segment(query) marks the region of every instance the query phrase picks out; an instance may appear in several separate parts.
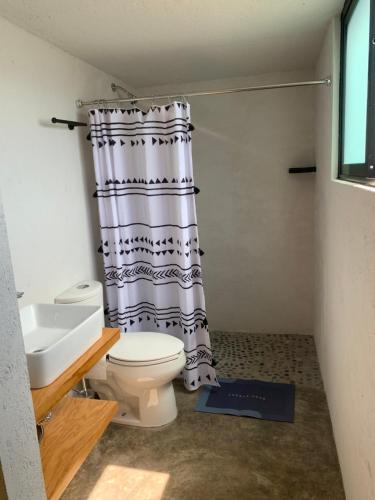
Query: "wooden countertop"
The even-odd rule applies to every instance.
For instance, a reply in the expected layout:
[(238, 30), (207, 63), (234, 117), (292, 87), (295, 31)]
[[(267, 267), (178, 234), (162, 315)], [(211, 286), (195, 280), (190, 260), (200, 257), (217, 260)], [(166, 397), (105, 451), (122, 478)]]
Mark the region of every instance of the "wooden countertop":
[(120, 337), (120, 330), (116, 328), (103, 328), (102, 337), (94, 344), (79, 358), (69, 367), (53, 382), (48, 386), (38, 389), (31, 390), (34, 407), (36, 421), (40, 422), (53, 406), (61, 400), (85, 375), (106, 353), (110, 348)]
[(94, 344), (53, 382), (44, 388), (31, 390), (36, 420), (39, 423), (47, 413), (52, 410), (51, 419), (43, 422), (44, 436), (40, 443), (40, 451), (46, 490), (48, 499), (58, 500), (77, 471), (103, 433), (118, 409), (118, 403), (114, 401), (107, 401), (68, 397), (66, 395), (106, 353), (110, 348), (120, 337), (120, 330), (116, 328), (104, 328), (100, 339)]

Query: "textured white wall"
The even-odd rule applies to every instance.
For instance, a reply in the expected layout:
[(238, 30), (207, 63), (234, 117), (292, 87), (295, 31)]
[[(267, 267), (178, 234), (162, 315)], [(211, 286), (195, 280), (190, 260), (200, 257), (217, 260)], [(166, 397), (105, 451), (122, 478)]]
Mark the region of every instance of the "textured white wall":
[(113, 78), (55, 47), (0, 18), (0, 94), (2, 98), (0, 131), (1, 137), (0, 160), (0, 184), (7, 223), (17, 288), (26, 292), (21, 304), (52, 301), (55, 296), (69, 286), (82, 279), (90, 279), (101, 276), (101, 260), (96, 253), (99, 239), (96, 200), (91, 197), (95, 187), (90, 145), (85, 138), (88, 132), (85, 127), (70, 131), (65, 127), (50, 124), (51, 117), (87, 121), (87, 110), (76, 110), (75, 103), (76, 98), (114, 97), (110, 87)]
[(44, 484), (39, 453), (39, 447), (36, 434), (34, 413), (29, 384), (26, 360), (19, 318), (15, 287), (3, 209), (0, 199), (0, 339), (1, 346), (0, 355), (0, 460), (8, 497), (11, 500), (45, 500)]
[[(314, 174), (288, 175), (288, 168), (292, 166), (314, 165), (314, 88), (299, 88), (239, 94), (190, 98), (192, 121), (197, 129), (193, 133), (193, 152), (195, 180), (201, 191), (197, 198), (197, 205), (201, 247), (206, 252), (202, 259), (209, 324), (211, 329), (277, 333), (311, 333), (313, 320), (313, 220)], [(139, 89), (139, 94), (179, 92), (236, 87), (268, 83), (287, 82), (312, 79), (312, 72), (297, 72), (261, 75), (254, 77)]]
[[(313, 143), (313, 89), (306, 88), (253, 94), (191, 99), (193, 119), (196, 128), (193, 145), (197, 184), (203, 189), (197, 201), (202, 245), (206, 252), (204, 267), (207, 290), (207, 303), (211, 328), (265, 332), (310, 332), (312, 328), (312, 203), (315, 176), (290, 176), (287, 172), (289, 165), (314, 164)], [(3, 102), (2, 136), (5, 140), (0, 151), (0, 185), (3, 195), (17, 288), (26, 292), (22, 304), (39, 301), (51, 301), (55, 295), (78, 280), (101, 276), (101, 261), (96, 254), (98, 243), (96, 202), (90, 196), (95, 191), (91, 154), (85, 140), (86, 128), (72, 131), (48, 124), (52, 116), (86, 120), (85, 111), (76, 112), (75, 99), (81, 97), (111, 96), (110, 84), (112, 78), (64, 52), (0, 19), (3, 43), (0, 49), (0, 94), (7, 97)], [(209, 82), (210, 88), (235, 85), (307, 79), (312, 75), (306, 72), (293, 72), (242, 79)], [(189, 86), (202, 88), (204, 82)]]
[(317, 346), (346, 493), (348, 500), (373, 500), (375, 496), (375, 274), (375, 189), (334, 180), (337, 173), (339, 54), (339, 25), (337, 19), (329, 29), (321, 54), (316, 76), (332, 74), (334, 84), (332, 89), (323, 88), (319, 90), (317, 105), (316, 137), (318, 170), (316, 190), (316, 308), (315, 325)]

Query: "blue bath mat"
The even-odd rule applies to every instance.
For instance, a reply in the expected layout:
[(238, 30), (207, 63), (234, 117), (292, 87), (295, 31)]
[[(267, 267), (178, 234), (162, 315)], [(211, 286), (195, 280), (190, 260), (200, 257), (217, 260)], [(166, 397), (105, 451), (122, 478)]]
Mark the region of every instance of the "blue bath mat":
[(220, 387), (208, 386), (204, 386), (197, 403), (195, 410), (202, 412), (226, 414), (238, 416), (247, 416), (262, 419), (289, 422), (294, 422), (295, 385), (291, 384), (287, 384), (241, 379), (219, 379)]

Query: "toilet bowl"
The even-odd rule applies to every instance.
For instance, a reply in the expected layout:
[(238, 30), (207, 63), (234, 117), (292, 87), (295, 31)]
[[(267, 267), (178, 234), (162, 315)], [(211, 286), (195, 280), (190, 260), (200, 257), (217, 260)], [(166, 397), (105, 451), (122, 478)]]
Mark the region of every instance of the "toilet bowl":
[(133, 332), (124, 334), (108, 353), (106, 361), (106, 380), (89, 379), (91, 388), (96, 391), (101, 399), (111, 399), (119, 402), (119, 411), (112, 420), (117, 423), (143, 427), (158, 427), (168, 424), (177, 417), (177, 408), (172, 381), (182, 370), (186, 361), (183, 342), (173, 336), (152, 332)]
[[(183, 342), (170, 335), (152, 332), (130, 332), (122, 335), (119, 341), (112, 347), (107, 356), (100, 361), (87, 375), (91, 388), (98, 393), (100, 399), (118, 400), (120, 410), (113, 420), (118, 423), (143, 427), (158, 427), (173, 421), (177, 415), (177, 410), (172, 380), (182, 371), (186, 361)], [(82, 281), (69, 288), (55, 298), (55, 303), (66, 304), (89, 304), (100, 305), (103, 309), (103, 289), (101, 283), (94, 281)], [(102, 319), (104, 327), (104, 314)]]

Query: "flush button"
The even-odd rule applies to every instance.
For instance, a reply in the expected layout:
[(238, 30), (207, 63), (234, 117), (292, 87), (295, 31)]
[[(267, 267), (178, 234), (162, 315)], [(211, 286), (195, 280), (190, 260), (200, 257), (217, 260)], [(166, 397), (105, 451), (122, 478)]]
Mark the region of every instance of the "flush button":
[(87, 284), (82, 284), (78, 286), (77, 289), (83, 289), (88, 288), (91, 286)]

